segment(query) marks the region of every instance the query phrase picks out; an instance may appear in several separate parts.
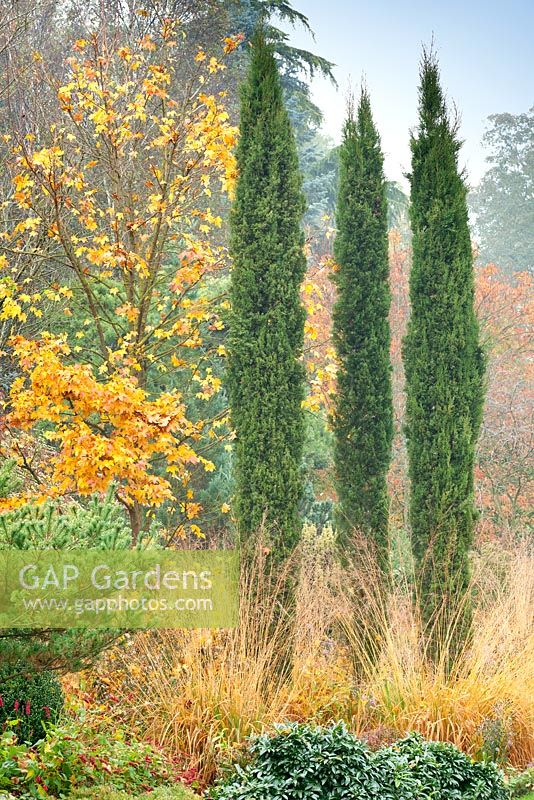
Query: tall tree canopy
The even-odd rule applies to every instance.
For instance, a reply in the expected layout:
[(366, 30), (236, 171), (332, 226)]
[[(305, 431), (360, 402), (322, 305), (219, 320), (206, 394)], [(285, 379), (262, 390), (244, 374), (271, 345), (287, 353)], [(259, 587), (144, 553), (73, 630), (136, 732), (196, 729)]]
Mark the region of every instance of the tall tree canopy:
[(390, 340), (388, 316), (390, 301), (388, 281), (388, 230), (386, 192), (380, 139), (373, 121), (369, 96), (364, 89), (361, 95), (355, 119), (351, 107), (345, 125), (340, 154), (340, 178), (337, 211), (337, 234), (333, 250), (337, 266), (336, 281), (338, 294), (333, 317), (333, 330), (338, 359), (338, 391), (334, 416), (335, 456), (341, 527), (345, 534), (344, 539), (349, 540), (356, 529), (373, 543), (382, 569), (386, 571), (388, 560), (388, 504), (386, 479), (391, 450), (393, 422), (389, 348)]
[(241, 535), (246, 537), (255, 531), (265, 519), (274, 538), (278, 556), (290, 549), (297, 540), (299, 529), (297, 509), (302, 489), (300, 468), (304, 433), (302, 404), (304, 372), (299, 359), (303, 342), (304, 311), (298, 293), (306, 269), (301, 222), (305, 207), (295, 143), (282, 95), (282, 90), (272, 47), (267, 44), (263, 32), (254, 36), (249, 75), (242, 92), (241, 133), (237, 156), (239, 174), (231, 220), (231, 249), (233, 260), (231, 295), (232, 303), (228, 380), (233, 423), (236, 431), (235, 457), (236, 513)]
[(475, 228), (479, 242), (480, 256), (484, 263), (493, 262), (508, 272), (534, 270), (534, 238), (532, 234), (534, 227), (534, 106), (528, 112), (517, 115), (506, 113), (490, 116), (491, 127), (484, 136), (484, 143), (491, 153), (488, 158), (489, 169), (470, 198), (475, 220)]
[[(450, 627), (469, 582), (468, 554), (473, 538), (474, 515), (473, 474), (475, 447), (482, 415), (484, 360), (479, 344), (478, 325), (474, 309), (474, 278), (464, 179), (458, 168), (459, 143), (456, 124), (449, 118), (440, 82), (438, 65), (432, 53), (424, 53), (421, 69), (419, 128), (412, 140), (411, 219), (413, 234), (413, 262), (410, 280), (411, 316), (404, 345), (407, 394), (407, 438), (411, 487), (410, 517), (419, 588), (425, 621), (434, 623), (439, 612), (440, 624), (434, 628)], [(460, 643), (470, 621), (467, 611), (459, 621), (456, 640)]]

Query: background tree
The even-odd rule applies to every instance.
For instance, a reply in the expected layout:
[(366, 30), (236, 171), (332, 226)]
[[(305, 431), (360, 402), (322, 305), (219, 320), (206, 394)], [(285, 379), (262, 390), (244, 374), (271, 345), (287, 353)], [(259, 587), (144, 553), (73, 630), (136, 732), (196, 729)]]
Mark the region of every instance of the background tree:
[(241, 133), (237, 154), (239, 174), (231, 220), (232, 229), (231, 250), (234, 262), (231, 289), (232, 307), (228, 377), (232, 419), (236, 432), (235, 454), (236, 516), (241, 536), (245, 539), (258, 529), (264, 518), (274, 539), (277, 558), (293, 547), (299, 535), (298, 503), (302, 492), (301, 464), (304, 430), (302, 409), (304, 370), (299, 360), (303, 341), (304, 311), (298, 294), (306, 267), (301, 226), (304, 204), (296, 149), (272, 49), (260, 31), (254, 38), (249, 75), (242, 92)]
[(460, 610), (469, 581), (469, 550), (472, 544), (475, 514), (473, 476), (476, 441), (482, 416), (484, 360), (479, 343), (478, 326), (474, 306), (474, 276), (464, 180), (458, 168), (459, 144), (456, 125), (449, 118), (439, 79), (439, 69), (433, 54), (425, 52), (422, 59), (418, 133), (412, 138), (411, 207), (410, 213), (413, 235), (413, 261), (410, 279), (411, 316), (404, 345), (407, 397), (407, 441), (411, 484), (410, 519), (418, 585), (425, 622), (434, 624), (432, 646), (435, 655), (439, 644), (437, 636), (456, 622), (456, 638), (459, 647), (470, 625), (468, 606)]
[(388, 233), (386, 191), (379, 135), (374, 125), (368, 92), (362, 90), (355, 119), (350, 107), (340, 152), (340, 178), (337, 211), (337, 233), (334, 245), (334, 255), (337, 267), (335, 278), (338, 293), (333, 315), (333, 335), (338, 357), (337, 392), (333, 421), (335, 437), (335, 460), (340, 511), (339, 519), (343, 542), (349, 546), (357, 531), (368, 540), (382, 570), (386, 573), (388, 565), (388, 500), (386, 479), (390, 459), (393, 430), (389, 320), (390, 293), (388, 282)]
[(534, 278), (530, 272), (515, 273), (513, 277), (492, 264), (476, 269), (476, 289), (477, 311), (481, 326), (481, 337), (488, 356), (487, 375), (487, 394), (478, 448), (477, 471), (477, 503), (481, 509), (480, 535), (507, 540), (515, 547), (522, 537), (528, 537), (531, 530), (534, 504), (534, 484), (532, 467), (534, 452), (534, 431), (532, 425), (532, 403), (534, 396), (534, 364), (531, 356), (534, 327), (534, 308), (532, 297)]
[(491, 126), (484, 136), (483, 144), (491, 151), (488, 157), (490, 168), (470, 197), (470, 203), (474, 216), (475, 229), (480, 249), (480, 258), (483, 264), (493, 262), (510, 273), (526, 270), (534, 271), (534, 238), (531, 233), (534, 228), (534, 107), (527, 112), (516, 115), (507, 113), (492, 115), (489, 119)]

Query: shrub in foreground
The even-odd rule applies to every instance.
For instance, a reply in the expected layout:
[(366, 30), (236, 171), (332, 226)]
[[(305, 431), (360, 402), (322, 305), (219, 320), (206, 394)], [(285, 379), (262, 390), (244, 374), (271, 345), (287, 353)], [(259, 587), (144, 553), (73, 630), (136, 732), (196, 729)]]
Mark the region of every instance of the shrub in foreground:
[(19, 741), (33, 743), (44, 737), (45, 733), (44, 725), (56, 722), (64, 702), (62, 688), (56, 675), (49, 671), (37, 672), (27, 665), (23, 665), (0, 669), (0, 731), (8, 725), (13, 729)]
[(116, 792), (126, 792), (130, 798), (161, 786), (176, 786), (179, 776), (175, 767), (161, 752), (146, 742), (137, 741), (119, 727), (112, 732), (104, 728), (97, 730), (91, 729), (81, 720), (71, 719), (60, 725), (51, 725), (47, 730), (45, 737), (32, 746), (18, 742), (12, 728), (8, 728), (0, 737), (0, 799), (3, 791), (10, 790), (17, 798), (70, 797), (73, 791), (87, 790), (86, 797), (105, 797), (105, 787)]
[(415, 733), (388, 747), (373, 752), (341, 723), (328, 728), (313, 727), (292, 723), (278, 727), (275, 736), (262, 735), (253, 740), (250, 746), (250, 760), (243, 766), (237, 765), (233, 774), (212, 791), (212, 800), (258, 800), (278, 800), (284, 796), (293, 800), (395, 800), (419, 800), (426, 797), (435, 800), (506, 800), (508, 794), (499, 771), (489, 762), (476, 763), (451, 744), (427, 741)]
[(524, 771), (517, 771), (508, 776), (508, 787), (510, 790), (512, 797), (516, 797), (527, 798), (534, 797), (534, 766)]

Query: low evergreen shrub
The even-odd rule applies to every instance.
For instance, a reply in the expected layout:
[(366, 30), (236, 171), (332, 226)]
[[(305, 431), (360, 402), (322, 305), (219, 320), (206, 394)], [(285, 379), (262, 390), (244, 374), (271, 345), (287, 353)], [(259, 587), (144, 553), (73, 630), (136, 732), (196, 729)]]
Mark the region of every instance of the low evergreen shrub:
[(412, 734), (392, 745), (373, 752), (341, 723), (327, 728), (292, 723), (278, 727), (274, 736), (263, 735), (252, 740), (249, 750), (249, 761), (236, 765), (231, 775), (220, 783), (211, 793), (212, 800), (279, 800), (283, 798), (299, 800), (505, 800), (509, 796), (500, 771), (491, 763), (473, 761), (451, 744), (427, 741), (417, 734)]

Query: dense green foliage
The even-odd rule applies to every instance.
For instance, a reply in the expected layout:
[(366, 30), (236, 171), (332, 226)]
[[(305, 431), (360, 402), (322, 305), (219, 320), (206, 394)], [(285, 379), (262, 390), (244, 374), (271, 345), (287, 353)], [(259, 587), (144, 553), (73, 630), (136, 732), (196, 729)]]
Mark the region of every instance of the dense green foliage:
[(426, 623), (432, 620), (434, 632), (456, 626), (455, 637), (460, 645), (469, 627), (468, 602), (460, 612), (460, 602), (469, 584), (469, 552), (473, 539), (474, 516), (473, 475), (475, 447), (482, 414), (484, 359), (479, 344), (478, 325), (474, 308), (474, 279), (464, 180), (458, 168), (459, 143), (455, 126), (449, 118), (439, 79), (439, 70), (433, 55), (424, 54), (421, 71), (419, 131), (412, 139), (411, 207), (410, 212), (413, 235), (413, 263), (410, 278), (411, 315), (404, 347), (407, 399), (407, 439), (411, 485), (410, 519), (420, 598)]
[(2, 657), (2, 663), (9, 667), (11, 675), (16, 669), (16, 665), (21, 659), (31, 664), (34, 669), (51, 669), (63, 672), (74, 672), (89, 667), (95, 660), (101, 651), (119, 638), (117, 630), (109, 631), (72, 628), (67, 630), (57, 629), (38, 630), (18, 629), (1, 629), (0, 634), (0, 646)]
[(0, 516), (0, 549), (12, 548), (21, 549), (68, 549), (89, 547), (100, 549), (125, 549), (131, 544), (131, 535), (121, 510), (112, 498), (112, 492), (104, 498), (93, 497), (83, 506), (74, 504), (60, 509), (58, 505), (50, 502), (40, 505), (28, 504)]
[(30, 665), (18, 664), (14, 667), (0, 668), (0, 729), (4, 728), (8, 722), (14, 731), (19, 741), (34, 743), (44, 737), (44, 725), (56, 722), (63, 705), (63, 692), (56, 675), (48, 671), (36, 672)]
[[(131, 533), (126, 524), (123, 513), (113, 499), (113, 495), (110, 491), (105, 498), (92, 497), (84, 506), (74, 503), (68, 505), (49, 502), (39, 505), (28, 504), (0, 515), (0, 549), (63, 549), (88, 548), (109, 549), (128, 548), (131, 542)], [(18, 663), (23, 662), (38, 670), (47, 668), (61, 670), (75, 671), (90, 664), (102, 649), (117, 638), (117, 632), (96, 631), (75, 629), (67, 630), (34, 630), (2, 629), (0, 633), (0, 648), (5, 676), (18, 673)], [(0, 497), (7, 497), (21, 485), (12, 459), (0, 463)]]
[(259, 32), (254, 40), (249, 75), (242, 92), (241, 135), (237, 153), (239, 175), (231, 218), (233, 264), (231, 294), (233, 311), (230, 322), (228, 384), (233, 424), (236, 431), (235, 456), (236, 512), (240, 534), (245, 539), (265, 521), (276, 542), (276, 553), (279, 558), (295, 544), (299, 533), (298, 505), (302, 490), (301, 465), (304, 431), (301, 403), (303, 398), (303, 368), (298, 359), (302, 349), (304, 315), (298, 291), (305, 272), (304, 239), (300, 224), (304, 207), (296, 150), (272, 50)]
[[(289, 26), (298, 27), (312, 33), (307, 17), (295, 8), (286, 0), (240, 0), (234, 3), (223, 4), (228, 10), (231, 30), (244, 34), (246, 42), (253, 37), (255, 29), (263, 22), (266, 38), (272, 45), (279, 70), (285, 103), (295, 137), (303, 179), (303, 190), (307, 200), (305, 223), (317, 227), (324, 226), (320, 219), (328, 210), (328, 202), (331, 197), (335, 203), (335, 191), (333, 187), (336, 170), (334, 163), (326, 164), (333, 145), (320, 132), (323, 114), (311, 98), (310, 84), (305, 78), (318, 74), (334, 82), (332, 63), (314, 53), (290, 45)], [(235, 74), (241, 76), (248, 65), (250, 48), (244, 47), (239, 50), (231, 68)], [(283, 31), (276, 23), (277, 17), (285, 22)], [(232, 103), (237, 92), (233, 92), (230, 102)]]
[(389, 747), (373, 752), (341, 724), (328, 728), (313, 727), (294, 723), (279, 727), (275, 736), (259, 736), (250, 746), (251, 760), (213, 791), (211, 797), (217, 800), (233, 800), (238, 797), (244, 800), (277, 800), (282, 797), (299, 800), (369, 800), (376, 798), (391, 800), (418, 800), (423, 797), (438, 800), (505, 800), (507, 793), (500, 774), (490, 763), (475, 763), (451, 744), (426, 741), (418, 735), (413, 734)]
[(350, 544), (351, 536), (357, 530), (369, 541), (383, 571), (388, 569), (388, 498), (386, 480), (390, 459), (393, 428), (389, 322), (388, 317), (390, 305), (386, 193), (380, 140), (373, 121), (369, 96), (363, 90), (355, 119), (350, 108), (340, 153), (340, 180), (337, 211), (337, 232), (335, 244), (337, 298), (333, 314), (333, 333), (338, 359), (338, 392), (335, 399), (334, 425), (336, 478), (340, 505), (339, 523), (343, 542)]
[(534, 198), (532, 189), (534, 182), (534, 106), (528, 112), (516, 115), (506, 113), (493, 115), (489, 119), (491, 126), (484, 136), (484, 144), (489, 150), (489, 168), (470, 198), (480, 252), (480, 258), (483, 263), (494, 262), (508, 272), (534, 270)]

